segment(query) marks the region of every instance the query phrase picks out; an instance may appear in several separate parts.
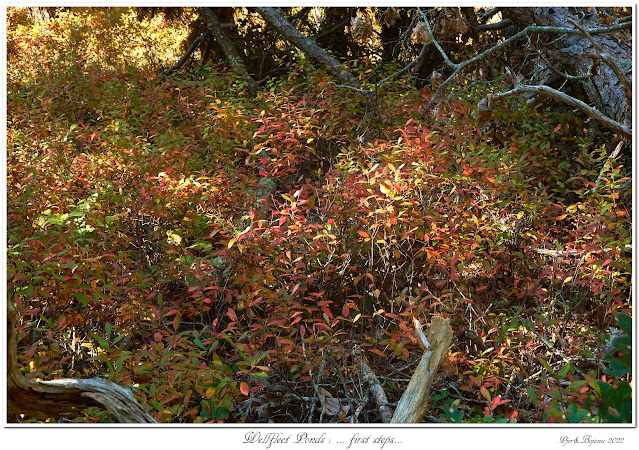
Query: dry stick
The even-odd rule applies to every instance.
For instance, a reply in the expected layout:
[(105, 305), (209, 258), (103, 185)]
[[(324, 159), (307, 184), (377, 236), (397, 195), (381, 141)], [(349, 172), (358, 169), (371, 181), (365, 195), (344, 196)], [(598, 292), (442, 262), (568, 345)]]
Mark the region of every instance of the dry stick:
[(94, 406), (105, 408), (119, 423), (154, 423), (155, 421), (137, 402), (130, 391), (108, 380), (96, 378), (92, 379), (63, 379), (48, 381), (36, 381), (30, 380), (23, 376), (18, 366), (17, 359), (16, 312), (13, 303), (10, 299), (7, 303), (7, 328), (8, 342), (7, 365), (7, 410), (9, 414), (25, 414), (40, 419), (76, 414), (79, 410)]
[(512, 25), (512, 21), (509, 19), (504, 19), (499, 22), (490, 24), (479, 24), (478, 29), (483, 32), (488, 31), (493, 31), (502, 29), (508, 27)]
[(545, 85), (526, 85), (519, 82), (507, 67), (507, 71), (510, 76), (514, 84), (514, 88), (506, 92), (495, 94), (493, 98), (497, 98), (524, 93), (529, 93), (542, 95), (551, 98), (578, 109), (596, 121), (619, 134), (628, 139), (632, 139), (632, 132), (630, 128), (618, 122), (613, 120), (606, 116), (598, 110), (579, 100), (562, 92)]
[(355, 410), (350, 420), (352, 424), (353, 423), (358, 423), (358, 420), (359, 416), (368, 402), (369, 396), (368, 391), (364, 392), (364, 396), (361, 400), (361, 401)]
[(391, 423), (420, 423), (426, 411), (430, 392), (436, 374), (448, 351), (452, 338), (453, 333), (450, 324), (450, 319), (437, 316), (433, 316), (428, 337), (426, 338), (417, 319), (413, 319), (415, 329), (419, 342), (425, 351), (414, 373), (395, 410)]
[(609, 155), (607, 159), (602, 168), (602, 169), (595, 182), (595, 187), (592, 188), (592, 192), (596, 192), (600, 183), (601, 179), (604, 175), (604, 172), (610, 167), (610, 163), (619, 155), (620, 151), (623, 146), (623, 141), (620, 141), (613, 152)]
[(369, 366), (363, 353), (359, 346), (355, 346), (352, 353), (357, 359), (365, 380), (381, 414), (382, 423), (390, 423), (392, 419), (392, 415), (386, 395), (378, 379), (373, 370)]

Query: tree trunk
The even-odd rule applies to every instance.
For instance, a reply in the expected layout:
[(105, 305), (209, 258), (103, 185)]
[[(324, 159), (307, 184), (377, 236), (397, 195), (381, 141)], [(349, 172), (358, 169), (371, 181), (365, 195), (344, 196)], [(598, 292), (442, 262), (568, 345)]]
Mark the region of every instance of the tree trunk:
[(116, 421), (123, 423), (154, 423), (155, 421), (137, 402), (130, 391), (108, 380), (95, 378), (82, 380), (74, 379), (63, 379), (43, 382), (30, 380), (24, 377), (20, 371), (17, 361), (17, 343), (15, 321), (16, 312), (11, 300), (7, 302), (7, 333), (8, 341), (7, 364), (7, 414), (23, 414), (40, 419), (65, 416), (71, 414), (77, 414), (79, 410), (94, 406), (103, 408), (113, 415)]
[[(592, 76), (585, 78), (581, 83), (591, 105), (612, 119), (626, 126), (630, 126), (632, 117), (631, 98), (625, 91), (632, 77), (632, 50), (630, 42), (619, 39), (613, 39), (604, 35), (593, 35), (595, 45), (584, 33), (578, 34), (565, 34), (558, 40), (556, 35), (543, 38), (549, 42), (540, 49), (546, 60), (564, 72), (576, 76), (588, 74), (594, 64), (599, 67), (592, 71)], [(588, 29), (600, 28), (604, 26), (592, 15), (579, 19), (568, 8), (550, 7), (536, 8), (502, 8), (502, 14), (520, 28), (534, 24), (553, 27), (574, 28), (573, 21)], [(540, 68), (534, 81), (539, 84), (549, 84), (553, 78), (562, 84), (565, 80), (549, 70), (547, 62), (540, 61)], [(615, 72), (614, 68), (601, 57), (602, 53), (607, 53), (611, 59), (621, 70), (619, 74), (626, 77), (626, 80), (620, 79)]]
[(333, 57), (290, 24), (284, 16), (272, 8), (266, 7), (258, 7), (257, 10), (268, 23), (280, 33), (283, 37), (308, 55), (312, 60), (325, 69), (342, 82), (352, 85), (360, 85), (354, 76), (349, 72)]
[(255, 95), (257, 91), (257, 85), (254, 79), (252, 78), (239, 54), (230, 40), (226, 35), (215, 13), (211, 8), (203, 7), (201, 9), (207, 21), (207, 26), (217, 41), (230, 64), (241, 76), (246, 82), (248, 91), (251, 96)]

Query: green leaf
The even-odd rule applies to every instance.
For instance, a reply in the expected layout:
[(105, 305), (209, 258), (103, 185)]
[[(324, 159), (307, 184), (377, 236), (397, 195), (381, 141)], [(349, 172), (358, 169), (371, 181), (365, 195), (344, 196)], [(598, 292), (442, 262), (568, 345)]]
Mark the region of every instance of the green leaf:
[(117, 372), (121, 371), (122, 367), (124, 361), (127, 360), (133, 356), (132, 352), (126, 351), (121, 354), (116, 361), (116, 368)]
[(202, 342), (201, 340), (196, 338), (194, 341), (195, 345), (201, 349), (204, 350), (206, 350), (206, 348)]
[(86, 307), (90, 301), (91, 299), (85, 294), (76, 292), (74, 295), (76, 299), (81, 305), (82, 307)]
[(572, 367), (572, 363), (570, 363), (566, 365), (558, 372), (557, 376), (558, 380), (564, 380), (567, 375), (570, 370), (571, 372)]
[(110, 347), (106, 340), (94, 333), (90, 333), (91, 336), (99, 343), (100, 347), (104, 349), (106, 351), (110, 350)]
[(527, 391), (527, 393), (529, 397), (532, 401), (534, 405), (538, 405), (538, 399), (536, 395), (536, 394), (532, 388), (528, 388)]
[(153, 399), (151, 399), (152, 406), (153, 405), (159, 412), (163, 412), (164, 410), (161, 404), (157, 401)]
[(632, 334), (632, 319), (629, 315), (621, 313), (619, 313), (615, 318), (621, 329), (625, 332), (627, 336), (631, 336)]
[(118, 343), (128, 335), (125, 333), (120, 333), (112, 342), (113, 345), (115, 345)]

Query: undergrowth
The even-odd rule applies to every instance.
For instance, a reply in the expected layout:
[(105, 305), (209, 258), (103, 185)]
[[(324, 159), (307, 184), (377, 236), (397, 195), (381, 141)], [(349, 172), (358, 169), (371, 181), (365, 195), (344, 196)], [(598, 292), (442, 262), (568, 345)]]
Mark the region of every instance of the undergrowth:
[[(622, 164), (606, 162), (611, 139), (568, 109), (524, 106), (517, 98), (497, 104), (493, 129), (483, 132), (475, 117), (475, 106), (489, 86), (456, 86), (447, 102), (434, 110), (406, 79), (384, 85), (373, 111), (363, 98), (330, 84), (326, 75), (296, 64), (254, 98), (248, 98), (240, 79), (223, 67), (196, 65), (162, 82), (156, 68), (174, 63), (182, 30), (135, 18), (129, 9), (93, 10), (69, 9), (47, 24), (31, 24), (22, 8), (9, 9), (7, 178), (8, 296), (20, 310), (19, 353), (26, 376), (42, 379), (101, 376), (134, 388), (137, 397), (160, 422), (322, 422), (380, 421), (372, 402), (355, 418), (353, 412), (366, 399), (358, 366), (351, 353), (355, 344), (364, 349), (392, 404), (398, 401), (421, 354), (410, 324), (414, 316), (426, 325), (434, 313), (451, 317), (456, 335), (433, 390), (427, 422), (630, 422), (630, 339), (616, 340), (612, 357), (603, 357), (611, 325), (631, 334), (631, 190), (616, 190), (632, 175)], [(90, 409), (72, 422), (108, 422), (105, 412)]]

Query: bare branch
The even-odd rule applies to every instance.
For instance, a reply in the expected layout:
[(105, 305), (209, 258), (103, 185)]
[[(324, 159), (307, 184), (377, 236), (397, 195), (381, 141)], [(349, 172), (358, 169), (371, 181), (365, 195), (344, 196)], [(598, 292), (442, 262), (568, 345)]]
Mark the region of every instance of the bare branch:
[(509, 19), (505, 19), (501, 21), (496, 23), (488, 24), (481, 24), (477, 27), (481, 32), (492, 31), (499, 30), (510, 26), (514, 23)]
[(522, 84), (513, 76), (509, 69), (508, 72), (514, 83), (514, 88), (509, 91), (495, 94), (494, 98), (499, 98), (507, 96), (525, 93), (538, 94), (551, 98), (578, 109), (596, 121), (627, 139), (632, 139), (632, 132), (630, 128), (606, 116), (598, 110), (577, 99), (562, 92), (554, 89), (548, 86), (535, 86)]
[(428, 19), (425, 13), (424, 13), (419, 6), (417, 9), (422, 16), (424, 20), (426, 26), (431, 40), (444, 59), (447, 65), (456, 69), (460, 66), (452, 62), (448, 56), (434, 36)]
[(604, 172), (609, 168), (612, 161), (618, 156), (620, 152), (624, 142), (620, 141), (614, 151), (609, 155), (600, 172), (595, 182), (595, 187), (591, 188), (593, 192), (596, 192), (600, 183), (601, 179), (604, 175)]
[(357, 347), (353, 351), (353, 355), (357, 358), (365, 380), (373, 397), (374, 398), (380, 412), (381, 418), (383, 423), (390, 423), (393, 416), (392, 412), (390, 409), (386, 395), (377, 377), (368, 364), (361, 348)]
[(197, 38), (193, 41), (185, 53), (175, 65), (171, 67), (162, 75), (162, 79), (166, 80), (171, 73), (181, 68), (188, 59), (202, 43), (206, 37), (206, 34), (202, 34)]
[[(518, 32), (509, 38), (477, 55), (474, 57), (460, 63), (453, 63), (433, 35), (426, 14), (419, 8), (417, 8), (424, 20), (428, 29), (431, 39), (449, 67), (454, 69), (453, 73), (440, 85), (431, 99), (431, 103), (435, 101), (442, 90), (449, 83), (466, 67), (485, 58), (493, 53), (526, 35), (533, 33), (562, 34), (579, 34), (582, 32), (577, 29), (571, 28), (531, 25)], [(586, 30), (590, 35), (607, 33), (624, 29), (631, 28), (632, 23), (621, 23), (613, 26)]]

